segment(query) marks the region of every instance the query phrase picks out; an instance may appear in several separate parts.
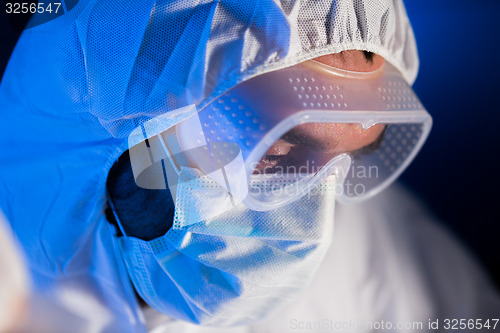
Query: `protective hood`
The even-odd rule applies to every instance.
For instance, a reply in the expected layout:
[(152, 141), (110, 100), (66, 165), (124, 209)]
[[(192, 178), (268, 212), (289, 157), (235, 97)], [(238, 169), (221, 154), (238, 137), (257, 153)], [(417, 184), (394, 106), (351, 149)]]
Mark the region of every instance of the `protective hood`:
[(125, 3), (111, 3), (107, 1), (82, 1), (64, 16), (24, 32), (12, 62), (30, 67), (21, 80), (32, 83), (26, 92), (33, 96), (35, 106), (45, 110), (64, 109), (91, 113), (114, 137), (123, 137), (146, 120), (190, 104), (195, 104), (199, 110), (215, 98), (242, 81), (265, 72), (289, 66), (322, 55), (353, 49), (372, 51), (381, 55), (401, 71), (410, 84), (415, 79), (418, 65), (414, 38), (402, 1), (327, 1), (240, 1), (236, 0), (214, 1), (187, 0), (171, 1), (147, 1)]

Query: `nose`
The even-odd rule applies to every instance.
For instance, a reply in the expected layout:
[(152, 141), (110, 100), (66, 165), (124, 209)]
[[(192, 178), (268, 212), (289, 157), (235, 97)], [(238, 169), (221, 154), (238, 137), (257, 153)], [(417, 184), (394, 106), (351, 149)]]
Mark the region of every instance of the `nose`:
[(365, 130), (360, 124), (346, 123), (311, 123), (299, 125), (288, 132), (281, 138), (286, 142), (295, 146), (302, 146), (319, 152), (340, 154), (357, 150), (369, 145), (377, 140), (384, 130), (385, 125), (377, 124)]

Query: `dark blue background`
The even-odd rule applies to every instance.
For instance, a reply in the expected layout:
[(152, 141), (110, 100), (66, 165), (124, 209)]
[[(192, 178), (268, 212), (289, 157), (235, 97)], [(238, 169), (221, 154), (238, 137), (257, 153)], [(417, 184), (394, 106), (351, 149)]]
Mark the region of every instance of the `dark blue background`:
[(403, 181), (416, 190), (448, 227), (454, 231), (484, 263), (495, 278), (498, 286), (500, 279), (500, 171), (498, 158), (500, 143), (500, 109), (499, 105), (500, 91), (500, 0), (476, 0), (472, 1), (458, 0), (407, 0), (405, 4), (416, 36), (420, 59), (420, 70), (414, 89), (434, 119), (433, 129), (422, 152), (402, 177)]
[[(500, 90), (500, 0), (407, 0), (405, 4), (416, 35), (421, 63), (419, 75), (414, 87), (422, 101), (434, 118), (434, 126), (428, 141), (415, 161), (401, 178), (420, 195), (443, 221), (446, 226), (460, 238), (485, 265), (500, 285), (500, 197), (498, 193), (500, 186), (498, 149), (500, 145), (500, 109), (498, 105)], [(19, 34), (12, 31), (4, 13), (0, 10), (0, 75)]]

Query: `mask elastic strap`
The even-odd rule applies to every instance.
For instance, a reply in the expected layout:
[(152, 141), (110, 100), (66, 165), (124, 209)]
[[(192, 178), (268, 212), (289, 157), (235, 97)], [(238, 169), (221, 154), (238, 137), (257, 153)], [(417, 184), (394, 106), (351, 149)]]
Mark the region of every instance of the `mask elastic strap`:
[(110, 207), (116, 222), (121, 232), (124, 237), (128, 237), (128, 236), (125, 231), (120, 219), (116, 211), (115, 206), (110, 196), (108, 191), (106, 191), (106, 195), (108, 203)]
[(179, 176), (181, 172), (180, 168), (178, 167), (173, 158), (171, 152), (163, 138), (161, 134), (160, 134), (157, 136), (162, 146), (164, 151), (174, 170), (177, 174), (177, 176)]

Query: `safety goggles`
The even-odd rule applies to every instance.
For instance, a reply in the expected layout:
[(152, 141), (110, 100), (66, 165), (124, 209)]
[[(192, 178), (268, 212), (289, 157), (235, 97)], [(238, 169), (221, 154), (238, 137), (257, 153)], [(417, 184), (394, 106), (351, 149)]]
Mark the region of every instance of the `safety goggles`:
[(379, 192), (397, 178), (420, 150), (430, 131), (432, 120), (400, 73), (388, 62), (374, 72), (355, 72), (338, 69), (312, 60), (294, 66), (257, 76), (237, 86), (210, 104), (196, 115), (179, 123), (175, 128), (175, 143), (172, 149), (172, 132), (158, 135), (158, 142), (178, 175), (182, 164), (194, 166), (228, 189), (231, 194), (251, 209), (263, 211), (277, 208), (294, 201), (320, 186), (324, 179), (334, 174), (337, 178), (337, 199), (346, 202), (367, 198)]

